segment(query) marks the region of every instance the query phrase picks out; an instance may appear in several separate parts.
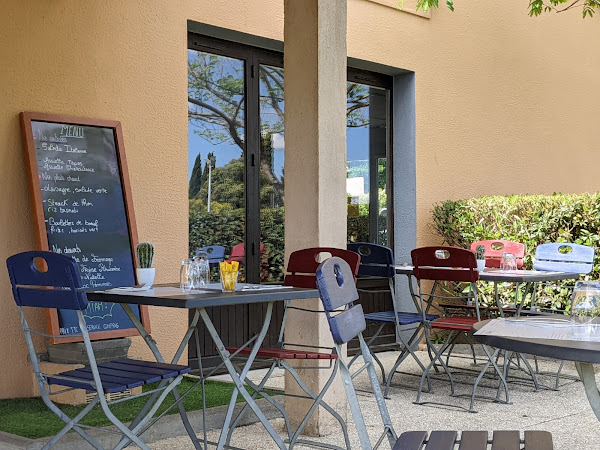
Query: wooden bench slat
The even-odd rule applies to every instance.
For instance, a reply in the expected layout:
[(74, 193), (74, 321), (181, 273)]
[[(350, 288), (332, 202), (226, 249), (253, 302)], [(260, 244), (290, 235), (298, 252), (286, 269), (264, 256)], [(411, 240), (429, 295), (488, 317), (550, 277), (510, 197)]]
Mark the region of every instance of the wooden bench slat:
[(460, 442), (459, 450), (486, 450), (488, 441), (488, 431), (463, 431), (461, 435)]
[(492, 446), (492, 450), (520, 450), (520, 438), (519, 431), (513, 430), (509, 431), (494, 431), (493, 434)]
[(393, 450), (422, 450), (424, 446), (424, 443), (427, 437), (427, 432), (423, 431), (411, 431), (402, 433), (396, 442), (394, 446)]
[(553, 448), (553, 442), (551, 433), (546, 431), (524, 431), (525, 450), (547, 450)]
[(427, 444), (426, 449), (437, 450), (453, 450), (455, 444), (457, 440), (458, 434), (456, 431), (432, 431)]

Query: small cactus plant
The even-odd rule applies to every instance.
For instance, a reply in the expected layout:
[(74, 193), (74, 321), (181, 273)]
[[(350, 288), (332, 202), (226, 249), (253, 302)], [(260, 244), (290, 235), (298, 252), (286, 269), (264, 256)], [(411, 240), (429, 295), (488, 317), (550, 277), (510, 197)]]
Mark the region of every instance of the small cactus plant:
[(476, 255), (476, 259), (480, 260), (484, 260), (485, 248), (486, 247), (482, 245), (478, 245), (476, 248), (475, 253)]
[(152, 243), (148, 242), (142, 242), (137, 245), (136, 249), (138, 264), (140, 268), (151, 268), (154, 254), (154, 247)]

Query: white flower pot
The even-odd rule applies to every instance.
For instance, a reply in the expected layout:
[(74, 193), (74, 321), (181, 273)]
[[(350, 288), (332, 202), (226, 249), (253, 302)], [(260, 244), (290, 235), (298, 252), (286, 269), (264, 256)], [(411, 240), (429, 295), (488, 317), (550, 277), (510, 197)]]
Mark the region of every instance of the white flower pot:
[(486, 263), (485, 259), (481, 260), (478, 259), (477, 262), (477, 270), (479, 271), (483, 271), (485, 268)]
[(153, 285), (154, 280), (155, 276), (155, 268), (136, 268), (137, 281), (139, 285), (145, 285), (149, 287)]

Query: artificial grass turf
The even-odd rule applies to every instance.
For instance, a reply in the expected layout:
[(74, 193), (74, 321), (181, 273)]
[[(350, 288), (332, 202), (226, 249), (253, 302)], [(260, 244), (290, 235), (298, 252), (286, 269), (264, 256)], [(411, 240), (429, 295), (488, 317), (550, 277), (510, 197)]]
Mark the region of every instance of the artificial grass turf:
[[(0, 400), (0, 430), (9, 433), (33, 439), (56, 435), (65, 425), (63, 421), (46, 407), (41, 398), (19, 398), (13, 399)], [(208, 380), (205, 383), (206, 408), (228, 404), (233, 391), (234, 384)], [(145, 403), (149, 396), (144, 396), (129, 401), (125, 401), (111, 406), (111, 410), (117, 418), (126, 423), (130, 422)], [(101, 427), (111, 425), (98, 403), (80, 422), (85, 425)], [(186, 411), (202, 410), (202, 398), (200, 385), (188, 394), (183, 401)], [(85, 406), (58, 405), (63, 412), (71, 418), (76, 416)], [(179, 394), (183, 394), (197, 382), (196, 378), (184, 377), (178, 388)], [(173, 394), (169, 394), (155, 415), (159, 415), (174, 402)], [(143, 386), (143, 391), (148, 391), (156, 387), (158, 383)], [(179, 409), (175, 406), (166, 414), (177, 414)], [(242, 397), (238, 394), (237, 402), (242, 401)], [(252, 392), (251, 388), (247, 387), (248, 392)], [(271, 394), (279, 393), (274, 390)]]

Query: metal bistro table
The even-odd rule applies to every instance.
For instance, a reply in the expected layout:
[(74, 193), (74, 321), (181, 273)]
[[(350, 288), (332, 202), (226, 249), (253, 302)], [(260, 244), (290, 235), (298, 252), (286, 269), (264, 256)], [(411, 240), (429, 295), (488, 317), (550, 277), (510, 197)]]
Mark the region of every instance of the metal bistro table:
[[(474, 335), (491, 320), (486, 320), (473, 325), (471, 332), (476, 340), (486, 345), (511, 351), (570, 361), (574, 361), (580, 378), (583, 383), (588, 400), (596, 416), (600, 421), (600, 394), (595, 380), (593, 364), (600, 364), (600, 342), (526, 338), (488, 335)], [(533, 319), (524, 317), (516, 320), (528, 321)]]
[[(244, 387), (242, 382), (245, 378), (266, 335), (272, 316), (273, 304), (280, 301), (313, 298), (319, 298), (318, 290), (314, 289), (283, 287), (278, 288), (253, 286), (249, 289), (244, 289), (231, 293), (225, 293), (218, 289), (209, 288), (197, 291), (183, 292), (175, 285), (158, 285), (151, 289), (142, 291), (138, 290), (116, 289), (104, 291), (91, 291), (87, 293), (89, 301), (120, 303), (153, 353), (158, 362), (165, 362), (154, 340), (146, 331), (130, 308), (129, 304), (157, 306), (171, 308), (179, 308), (195, 310), (193, 318), (171, 363), (177, 363), (190, 339), (201, 317), (215, 344), (219, 354), (235, 385), (223, 428), (216, 448), (224, 447), (231, 421), (238, 391), (259, 419), (279, 448), (286, 448), (285, 444), (269, 422), (252, 397)], [(237, 373), (230, 359), (231, 355), (225, 348), (218, 331), (213, 324), (205, 308), (222, 306), (248, 304), (253, 303), (268, 303), (261, 332), (252, 339), (253, 349), (240, 374)], [(180, 401), (178, 407), (185, 427), (196, 449), (202, 448), (182, 406)], [(180, 397), (174, 389), (175, 397)]]

